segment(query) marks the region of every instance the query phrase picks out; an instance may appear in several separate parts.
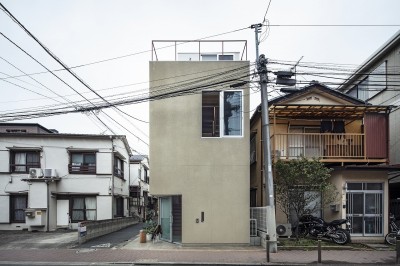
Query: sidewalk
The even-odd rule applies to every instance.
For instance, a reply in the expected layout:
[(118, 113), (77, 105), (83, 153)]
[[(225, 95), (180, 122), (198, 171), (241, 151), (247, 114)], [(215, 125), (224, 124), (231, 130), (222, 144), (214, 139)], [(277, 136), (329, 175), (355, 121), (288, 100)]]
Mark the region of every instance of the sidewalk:
[[(11, 242), (0, 246), (0, 264), (51, 265), (62, 264), (66, 265), (75, 264), (84, 265), (95, 264), (162, 265), (249, 265), (316, 264), (318, 259), (318, 253), (315, 249), (311, 251), (299, 250), (280, 250), (276, 253), (270, 253), (270, 263), (267, 263), (265, 249), (261, 247), (247, 246), (230, 246), (226, 245), (210, 246), (183, 246), (158, 240), (154, 242), (139, 243), (138, 235), (130, 235), (124, 243), (110, 248), (101, 245), (83, 248), (72, 244), (76, 243), (76, 232), (64, 232), (66, 233), (26, 234), (1, 234), (0, 243)], [(322, 250), (322, 264), (379, 264), (394, 265), (397, 253), (393, 250)], [(10, 241), (14, 237), (14, 242)]]
[[(102, 263), (107, 263), (114, 264), (118, 263), (156, 265), (161, 264), (226, 264), (261, 265), (266, 264), (266, 256), (265, 251), (260, 249), (256, 250), (218, 249), (213, 248), (193, 249), (157, 249), (147, 250), (117, 249), (59, 249), (45, 250), (41, 249), (15, 250), (0, 250), (0, 264), (10, 264), (10, 262), (23, 262), (32, 264), (37, 263), (79, 263), (83, 264)], [(395, 251), (322, 251), (322, 262), (325, 264), (329, 263), (340, 264), (395, 264)], [(278, 251), (280, 252), (271, 254), (270, 264), (308, 264), (317, 262), (317, 251)]]

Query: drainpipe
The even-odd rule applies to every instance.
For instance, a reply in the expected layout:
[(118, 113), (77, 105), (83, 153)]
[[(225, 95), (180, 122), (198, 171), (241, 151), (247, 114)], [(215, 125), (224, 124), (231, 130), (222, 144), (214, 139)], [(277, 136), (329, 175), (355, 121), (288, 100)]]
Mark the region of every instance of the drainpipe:
[(130, 180), (131, 182), (130, 163), (130, 156), (128, 152), (128, 163), (127, 161), (128, 167), (128, 201), (127, 203), (129, 207), (128, 211), (128, 215), (131, 216), (131, 210), (130, 201), (131, 203), (130, 196), (130, 187), (131, 183)]
[(49, 194), (49, 182), (47, 179), (45, 182), (47, 186), (47, 209), (46, 213), (47, 219), (47, 227), (46, 231), (49, 232), (49, 223), (50, 225), (49, 216), (50, 218), (49, 213), (49, 206), (50, 208), (49, 199), (50, 201)]
[(114, 151), (115, 151), (113, 143), (114, 136), (110, 136), (111, 140), (112, 150), (111, 162), (112, 168), (112, 181), (111, 188), (112, 204), (112, 220), (114, 217), (114, 185), (114, 166), (115, 168), (114, 161)]

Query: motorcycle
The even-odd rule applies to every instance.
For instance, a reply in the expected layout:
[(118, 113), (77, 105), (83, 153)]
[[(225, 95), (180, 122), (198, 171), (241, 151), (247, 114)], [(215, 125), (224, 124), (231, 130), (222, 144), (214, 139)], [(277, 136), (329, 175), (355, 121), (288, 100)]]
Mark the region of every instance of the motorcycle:
[[(325, 238), (330, 239), (337, 244), (344, 245), (351, 241), (350, 233), (349, 232), (350, 227), (350, 223), (347, 219), (342, 219), (334, 220), (330, 222), (327, 222), (320, 218), (310, 215), (302, 215), (299, 220), (300, 222), (298, 226), (298, 236), (302, 237), (306, 237), (308, 235), (318, 238)], [(346, 224), (347, 229), (343, 229), (341, 225)]]

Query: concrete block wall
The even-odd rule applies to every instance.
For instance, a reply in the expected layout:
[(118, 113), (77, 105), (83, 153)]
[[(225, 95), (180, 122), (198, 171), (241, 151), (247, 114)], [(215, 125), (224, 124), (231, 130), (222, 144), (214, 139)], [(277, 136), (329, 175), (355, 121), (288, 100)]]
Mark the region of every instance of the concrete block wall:
[(91, 239), (104, 235), (120, 230), (134, 224), (137, 224), (139, 221), (138, 217), (125, 217), (121, 218), (109, 219), (105, 220), (91, 221), (80, 222), (78, 225), (78, 240), (79, 244), (84, 243)]

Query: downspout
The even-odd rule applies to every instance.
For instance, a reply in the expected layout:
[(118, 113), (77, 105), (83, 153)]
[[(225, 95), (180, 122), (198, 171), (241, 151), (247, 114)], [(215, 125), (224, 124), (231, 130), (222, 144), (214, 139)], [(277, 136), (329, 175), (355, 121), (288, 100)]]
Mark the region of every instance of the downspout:
[(50, 225), (49, 217), (50, 219), (49, 210), (50, 205), (49, 202), (50, 198), (49, 197), (49, 181), (46, 180), (45, 182), (47, 186), (47, 209), (46, 213), (47, 219), (47, 227), (46, 231), (49, 232), (49, 223)]
[(131, 210), (130, 201), (131, 203), (130, 197), (131, 199), (130, 194), (131, 179), (130, 166), (130, 156), (128, 153), (128, 203), (127, 201), (128, 207), (128, 215), (131, 216)]
[(114, 198), (114, 166), (115, 168), (114, 161), (114, 151), (115, 151), (113, 143), (114, 136), (110, 136), (111, 140), (112, 150), (111, 162), (112, 168), (112, 174), (111, 172), (112, 178), (111, 190), (112, 202), (112, 217), (111, 217), (113, 220), (114, 216), (115, 205), (114, 203), (115, 199)]

